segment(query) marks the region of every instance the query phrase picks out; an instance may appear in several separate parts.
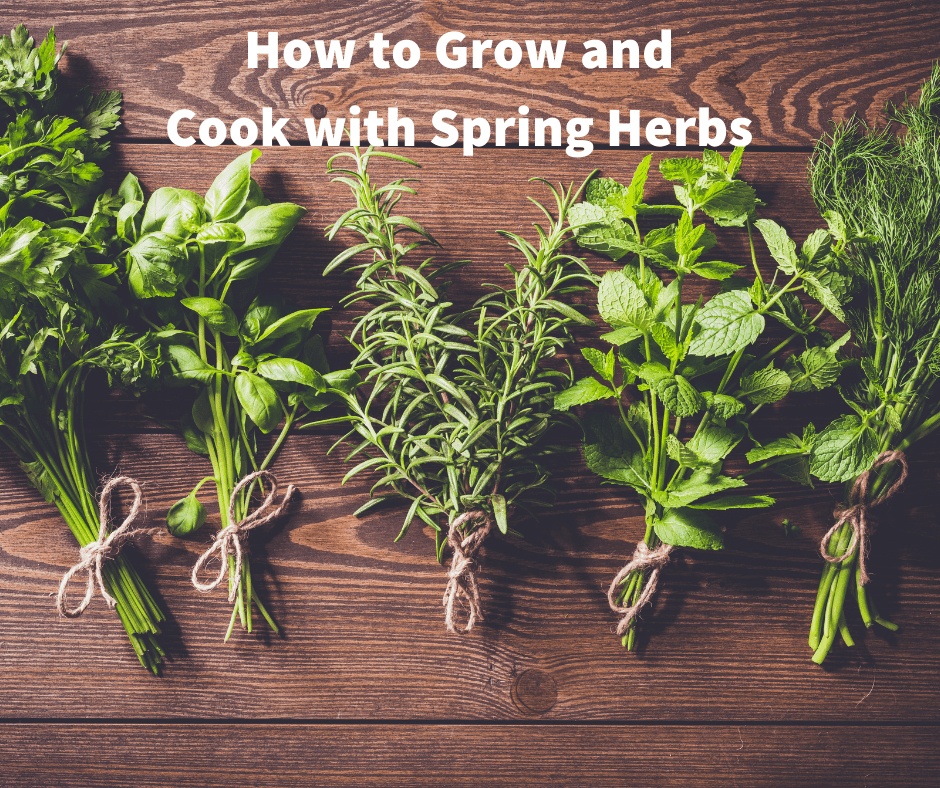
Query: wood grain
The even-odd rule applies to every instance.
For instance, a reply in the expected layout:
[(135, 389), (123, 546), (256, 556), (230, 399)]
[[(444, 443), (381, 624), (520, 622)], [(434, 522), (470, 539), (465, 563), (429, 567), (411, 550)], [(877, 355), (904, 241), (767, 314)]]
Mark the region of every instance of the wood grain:
[[(428, 533), (415, 530), (396, 545), (402, 510), (352, 517), (368, 491), (366, 480), (340, 488), (342, 455), (324, 456), (335, 433), (293, 436), (275, 467), (280, 476), (303, 490), (303, 503), (254, 546), (262, 589), (284, 629), (284, 637), (239, 633), (228, 647), (221, 644), (228, 608), (221, 594), (199, 595), (188, 582), (189, 569), (209, 535), (186, 542), (163, 537), (140, 548), (137, 562), (174, 614), (164, 638), (172, 658), (163, 679), (148, 678), (134, 661), (114, 616), (98, 603), (78, 621), (56, 620), (49, 595), (76, 550), (52, 508), (41, 504), (7, 454), (0, 455), (0, 613), (4, 622), (0, 660), (0, 718), (19, 718), (471, 720), (527, 719), (612, 721), (937, 722), (940, 635), (933, 624), (940, 612), (935, 576), (940, 557), (932, 492), (937, 482), (937, 449), (923, 451), (903, 495), (883, 522), (872, 559), (879, 609), (904, 627), (897, 636), (862, 635), (859, 649), (836, 649), (823, 670), (811, 664), (805, 639), (819, 568), (817, 541), (829, 526), (836, 489), (802, 490), (770, 477), (756, 482), (755, 491), (783, 499), (774, 511), (728, 516), (728, 550), (712, 554), (687, 551), (669, 567), (654, 610), (644, 616), (640, 654), (626, 654), (618, 645), (603, 590), (643, 531), (642, 512), (630, 492), (600, 485), (581, 463), (559, 458), (559, 501), (539, 523), (519, 522), (528, 540), (493, 540), (487, 545), (482, 581), (488, 620), (467, 637), (446, 636), (442, 622), (443, 569), (434, 562)], [(454, 287), (464, 298), (509, 258), (493, 227), (525, 228), (538, 215), (522, 198), (532, 172), (567, 181), (583, 178), (584, 164), (529, 150), (510, 173), (500, 152), (485, 151), (468, 166), (446, 151), (422, 151), (422, 193), (407, 209), (452, 248), (445, 253), (476, 258)], [(155, 521), (209, 469), (145, 413), (172, 420), (186, 401), (184, 392), (137, 402), (111, 395), (93, 399), (90, 410), (93, 462), (102, 474), (118, 467), (142, 480)], [(321, 278), (324, 263), (342, 246), (322, 242), (322, 227), (347, 206), (347, 197), (322, 176), (325, 152), (295, 149), (266, 153), (257, 166), (262, 184), (277, 198), (288, 196), (311, 209), (296, 237), (271, 269), (272, 279), (304, 307), (333, 305), (344, 290), (343, 277)], [(801, 186), (805, 154), (751, 154), (743, 171), (770, 204), (765, 215), (779, 217), (801, 238), (819, 223)], [(199, 149), (182, 156), (169, 146), (124, 145), (115, 168), (136, 170), (146, 186), (183, 185), (203, 191), (235, 151)], [(833, 401), (821, 397), (768, 408), (766, 430), (775, 433), (832, 412)], [(639, 160), (639, 154), (606, 152), (594, 164), (622, 179)], [(340, 360), (349, 317), (334, 314), (329, 353)], [(722, 257), (739, 260), (744, 253), (740, 231), (729, 231)], [(784, 517), (804, 528), (788, 539), (780, 524)], [(596, 331), (582, 334), (582, 344), (596, 342)], [(202, 497), (217, 517), (207, 489)]]
[(653, 788), (682, 785), (711, 788), (734, 786), (807, 788), (824, 785), (834, 788), (893, 787), (914, 788), (935, 786), (940, 763), (940, 731), (937, 727), (713, 726), (560, 726), (268, 725), (130, 725), (115, 726), (49, 725), (6, 725), (0, 743), (0, 785), (22, 788), (49, 788), (114, 786), (228, 788), (232, 785), (295, 788), (360, 785), (459, 788), (473, 786), (563, 785), (572, 788), (604, 788), (638, 783)]
[[(166, 122), (175, 109), (189, 108), (201, 119), (215, 116), (228, 123), (246, 115), (260, 123), (260, 107), (272, 107), (287, 118), (289, 138), (306, 142), (303, 120), (314, 103), (324, 106), (331, 117), (346, 116), (352, 103), (383, 114), (392, 105), (415, 121), (419, 139), (429, 141), (434, 134), (430, 121), (435, 110), (449, 107), (462, 117), (515, 115), (521, 103), (530, 107), (533, 117), (595, 117), (593, 140), (607, 143), (609, 110), (639, 109), (644, 120), (695, 116), (704, 105), (728, 122), (737, 117), (750, 118), (756, 145), (807, 145), (828, 128), (829, 121), (857, 113), (873, 120), (884, 104), (918, 88), (936, 57), (940, 6), (930, 0), (900, 3), (890, 0), (848, 1), (820, 4), (796, 0), (702, 4), (691, 0), (561, 2), (479, 3), (424, 0), (301, 2), (252, 1), (105, 0), (90, 7), (84, 2), (40, 0), (27, 5), (0, 3), (0, 22), (6, 29), (22, 20), (38, 35), (54, 22), (61, 38), (71, 41), (64, 68), (78, 82), (125, 92), (125, 132), (131, 137), (167, 139)], [(463, 32), (469, 40), (568, 40), (562, 69), (501, 68), (488, 56), (482, 68), (446, 69), (434, 57), (437, 38), (452, 30)], [(293, 39), (357, 40), (350, 69), (309, 67), (247, 68), (247, 31), (278, 31), (282, 45)], [(642, 47), (665, 29), (673, 30), (673, 68), (587, 70), (581, 62), (584, 41), (634, 38)], [(409, 38), (419, 45), (424, 56), (413, 70), (375, 68), (367, 43), (377, 31), (393, 42)]]

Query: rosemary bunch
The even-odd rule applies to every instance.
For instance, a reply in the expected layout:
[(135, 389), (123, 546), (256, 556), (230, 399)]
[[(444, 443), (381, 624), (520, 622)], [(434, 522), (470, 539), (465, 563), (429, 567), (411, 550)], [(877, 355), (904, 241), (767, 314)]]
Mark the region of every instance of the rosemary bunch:
[[(936, 64), (918, 99), (887, 108), (888, 125), (875, 129), (856, 119), (840, 125), (817, 143), (810, 164), (810, 182), (815, 202), (840, 242), (840, 253), (829, 260), (831, 271), (852, 276), (855, 295), (844, 311), (861, 356), (853, 378), (845, 380), (840, 392), (851, 410), (822, 430), (802, 458), (806, 473), (826, 482), (846, 482), (845, 506), (869, 506), (894, 490), (903, 470), (894, 452), (903, 452), (940, 426), (940, 239), (940, 64)], [(815, 662), (822, 663), (839, 634), (847, 645), (853, 644), (844, 613), (845, 598), (851, 591), (867, 628), (876, 623), (894, 631), (897, 627), (880, 616), (869, 597), (863, 560), (867, 537), (845, 521), (829, 541), (829, 557), (843, 560), (827, 561), (820, 582), (809, 638)], [(850, 500), (860, 481), (868, 484), (866, 500)]]
[[(446, 298), (447, 283), (439, 280), (463, 262), (436, 265), (433, 256), (413, 265), (411, 253), (439, 244), (422, 226), (394, 211), (403, 194), (416, 194), (404, 178), (378, 187), (367, 170), (373, 157), (391, 158), (417, 167), (413, 161), (371, 149), (339, 154), (330, 161), (330, 173), (351, 189), (357, 205), (339, 217), (330, 230), (329, 237), (346, 228), (361, 236), (364, 241), (345, 250), (328, 265), (326, 273), (342, 265), (358, 274), (355, 290), (343, 300), (348, 305), (367, 301), (368, 311), (357, 319), (350, 339), (358, 353), (354, 366), (364, 380), (356, 391), (344, 394), (353, 428), (345, 437), (359, 440), (349, 458), (366, 457), (347, 473), (344, 481), (370, 468), (383, 474), (373, 488), (374, 497), (356, 513), (360, 514), (389, 498), (402, 498), (410, 502), (399, 539), (417, 518), (435, 529), (438, 561), (449, 543), (453, 551), (446, 605), (448, 630), (456, 631), (452, 608), (458, 596), (470, 605), (466, 632), (481, 615), (477, 585), (472, 571), (477, 551), (494, 526), (507, 535), (512, 509), (544, 505), (553, 495), (545, 460), (562, 449), (544, 440), (558, 417), (552, 414), (553, 396), (570, 382), (570, 375), (546, 364), (567, 345), (570, 326), (591, 323), (561, 298), (583, 289), (592, 278), (581, 260), (561, 251), (571, 232), (564, 223), (578, 190), (549, 187), (555, 200), (555, 215), (536, 202), (548, 219), (547, 227), (536, 225), (537, 245), (513, 233), (503, 233), (524, 258), (522, 266), (506, 265), (513, 277), (511, 286), (493, 285), (469, 310), (459, 311)], [(350, 159), (348, 169), (333, 165), (339, 159)]]
[[(820, 389), (834, 382), (841, 367), (835, 351), (848, 337), (834, 343), (815, 327), (824, 310), (811, 317), (796, 295), (805, 291), (838, 309), (830, 289), (835, 283), (820, 279), (818, 258), (827, 242), (820, 236), (811, 237), (800, 253), (786, 246), (782, 284), (765, 282), (758, 267), (751, 229), (755, 224), (773, 247), (782, 228), (757, 218), (755, 190), (737, 177), (744, 149), (738, 147), (726, 161), (718, 152), (705, 150), (702, 159), (682, 158), (662, 160), (658, 169), (667, 180), (678, 181), (674, 188), (678, 205), (648, 205), (643, 201), (651, 158), (646, 156), (627, 185), (605, 178), (589, 182), (585, 201), (569, 212), (578, 243), (616, 260), (631, 256), (623, 269), (605, 274), (598, 288), (598, 309), (613, 330), (603, 337), (612, 347), (605, 352), (590, 347), (581, 351), (597, 375), (580, 380), (554, 399), (559, 410), (613, 398), (617, 411), (591, 409), (585, 417), (584, 455), (589, 467), (608, 482), (632, 487), (644, 501), (646, 532), (631, 561), (614, 578), (608, 595), (612, 609), (622, 616), (617, 630), (625, 647), (634, 649), (637, 615), (649, 602), (673, 547), (721, 549), (724, 531), (710, 513), (729, 509), (766, 507), (775, 503), (769, 496), (740, 494), (744, 479), (721, 474), (724, 460), (749, 431), (750, 424), (764, 406), (782, 399), (788, 392)], [(718, 240), (697, 218), (703, 214), (719, 226), (747, 228), (755, 277), (744, 279), (742, 267), (705, 256)], [(684, 303), (684, 283), (689, 276), (721, 281), (721, 290), (710, 299)], [(773, 347), (759, 346), (769, 316), (790, 329), (787, 339)], [(801, 337), (808, 349), (775, 366), (790, 343)], [(669, 225), (641, 230), (640, 218), (678, 218)], [(673, 273), (668, 284), (653, 270), (653, 266)]]

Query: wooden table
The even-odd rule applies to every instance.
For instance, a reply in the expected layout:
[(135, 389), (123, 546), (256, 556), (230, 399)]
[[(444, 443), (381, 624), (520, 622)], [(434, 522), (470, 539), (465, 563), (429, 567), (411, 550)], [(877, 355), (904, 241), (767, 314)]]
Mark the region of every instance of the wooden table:
[[(558, 502), (540, 522), (520, 524), (528, 539), (490, 540), (482, 582), (488, 619), (467, 636), (448, 636), (442, 622), (443, 569), (434, 560), (428, 533), (416, 529), (396, 545), (402, 510), (353, 517), (368, 492), (366, 479), (341, 487), (342, 453), (325, 454), (338, 434), (323, 431), (290, 438), (275, 470), (303, 490), (303, 503), (254, 546), (262, 589), (284, 635), (238, 633), (223, 646), (229, 610), (222, 593), (198, 594), (187, 577), (209, 535), (188, 542), (162, 536), (138, 549), (135, 561), (173, 615), (163, 639), (171, 659), (160, 679), (141, 670), (114, 615), (98, 599), (80, 620), (57, 619), (50, 594), (78, 553), (62, 521), (27, 483), (9, 453), (0, 453), (0, 612), (0, 784), (14, 786), (284, 786), (367, 785), (930, 786), (940, 784), (940, 610), (936, 440), (918, 450), (910, 481), (878, 533), (871, 561), (878, 607), (902, 627), (897, 636), (862, 632), (856, 649), (835, 648), (823, 668), (811, 664), (806, 636), (819, 570), (817, 546), (839, 492), (833, 488), (800, 489), (768, 476), (755, 489), (780, 498), (777, 509), (728, 516), (727, 549), (711, 555), (687, 550), (668, 569), (654, 608), (643, 617), (638, 654), (623, 652), (603, 590), (643, 532), (642, 511), (629, 491), (599, 485), (579, 459), (561, 468)], [(52, 23), (70, 44), (62, 66), (73, 80), (125, 92), (124, 125), (110, 166), (116, 180), (131, 168), (149, 190), (167, 184), (203, 191), (238, 148), (169, 145), (165, 122), (176, 108), (231, 122), (268, 106), (287, 118), (291, 148), (267, 148), (255, 171), (267, 194), (306, 205), (310, 212), (270, 270), (271, 280), (302, 307), (334, 307), (349, 283), (321, 271), (342, 244), (324, 241), (322, 229), (351, 203), (323, 174), (329, 150), (307, 146), (301, 119), (318, 103), (335, 118), (355, 102), (366, 111), (396, 106), (416, 123), (419, 146), (406, 152), (424, 165), (420, 195), (407, 209), (446, 245), (445, 257), (472, 257), (454, 292), (468, 302), (483, 281), (498, 279), (509, 251), (494, 229), (527, 230), (538, 214), (522, 197), (540, 193), (528, 176), (580, 181), (594, 166), (614, 177), (628, 177), (646, 149), (598, 147), (587, 159), (569, 158), (561, 149), (478, 149), (472, 158), (430, 145), (432, 112), (446, 106), (468, 117), (513, 114), (523, 101), (535, 116), (597, 117), (593, 140), (605, 142), (608, 109), (639, 109), (646, 118), (694, 116), (703, 105), (722, 118), (751, 117), (754, 137), (742, 174), (768, 203), (762, 214), (781, 221), (800, 239), (820, 224), (805, 186), (806, 155), (830, 121), (856, 113), (873, 120), (884, 102), (915, 90), (940, 52), (940, 4), (933, 2), (533, 2), (199, 2), (108, 0), (96, 3), (36, 1), (2, 8), (3, 28), (23, 21), (38, 38)], [(188, 395), (166, 394), (140, 402), (101, 391), (89, 404), (93, 461), (102, 475), (118, 468), (142, 480), (154, 523), (209, 469), (178, 437), (147, 417), (174, 419)], [(562, 69), (445, 69), (433, 58), (436, 39), (452, 29), (472, 39), (568, 39), (568, 52)], [(290, 39), (357, 39), (351, 69), (247, 69), (246, 32), (273, 30)], [(582, 41), (653, 37), (672, 29), (673, 69), (587, 71), (579, 65)], [(418, 42), (425, 56), (414, 70), (376, 69), (365, 45), (376, 31)], [(822, 397), (774, 407), (768, 430), (791, 428), (836, 406)], [(328, 319), (330, 357), (341, 364), (351, 317), (337, 309)], [(742, 260), (745, 242), (724, 233), (723, 259)], [(799, 535), (785, 536), (782, 519), (802, 525)], [(589, 330), (578, 342), (598, 344)]]

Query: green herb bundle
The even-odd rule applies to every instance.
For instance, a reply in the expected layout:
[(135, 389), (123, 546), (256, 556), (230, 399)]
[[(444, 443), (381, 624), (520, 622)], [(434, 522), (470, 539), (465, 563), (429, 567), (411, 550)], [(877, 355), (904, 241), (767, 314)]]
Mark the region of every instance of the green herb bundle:
[[(537, 203), (549, 220), (545, 228), (536, 224), (537, 246), (513, 233), (503, 233), (524, 259), (522, 266), (506, 265), (513, 278), (510, 286), (493, 285), (469, 310), (461, 311), (445, 298), (448, 283), (439, 281), (462, 262), (437, 265), (432, 257), (412, 265), (410, 254), (438, 244), (421, 225), (394, 212), (402, 195), (416, 193), (403, 178), (378, 187), (367, 172), (372, 157), (389, 158), (416, 166), (413, 161), (371, 149), (340, 154), (331, 160), (329, 171), (350, 188), (357, 204), (334, 223), (328, 237), (346, 228), (364, 240), (342, 252), (327, 266), (327, 273), (344, 264), (358, 275), (354, 291), (345, 298), (346, 305), (367, 301), (368, 311), (357, 319), (351, 339), (358, 353), (354, 366), (364, 380), (356, 390), (344, 394), (353, 428), (346, 437), (359, 441), (349, 458), (361, 459), (343, 481), (369, 469), (383, 474), (373, 487), (374, 498), (358, 511), (357, 515), (390, 498), (410, 502), (399, 539), (416, 518), (435, 529), (438, 561), (449, 543), (452, 553), (445, 603), (447, 630), (456, 632), (455, 605), (460, 600), (469, 607), (465, 632), (483, 615), (474, 571), (479, 547), (494, 528), (507, 535), (512, 509), (544, 505), (553, 494), (544, 460), (561, 450), (544, 439), (559, 417), (552, 414), (552, 397), (570, 383), (570, 375), (547, 364), (568, 342), (571, 325), (591, 323), (561, 298), (584, 288), (590, 276), (582, 261), (561, 251), (570, 234), (564, 223), (577, 191), (550, 187), (556, 202), (554, 215)], [(350, 159), (350, 168), (334, 166), (336, 159)]]
[[(835, 351), (848, 337), (834, 343), (815, 327), (824, 310), (811, 317), (796, 295), (803, 290), (836, 310), (835, 283), (822, 277), (817, 262), (828, 252), (828, 234), (811, 236), (800, 254), (789, 249), (781, 281), (764, 282), (758, 267), (751, 229), (755, 224), (773, 245), (779, 226), (756, 218), (757, 199), (752, 188), (736, 177), (744, 149), (736, 148), (727, 162), (717, 151), (705, 150), (702, 158), (663, 159), (658, 168), (665, 179), (673, 181), (677, 205), (647, 205), (643, 199), (652, 156), (646, 157), (625, 186), (609, 178), (592, 179), (586, 190), (586, 202), (573, 206), (569, 215), (578, 244), (617, 260), (631, 256), (624, 269), (604, 274), (598, 289), (598, 310), (613, 330), (603, 337), (612, 347), (605, 352), (591, 348), (581, 351), (597, 375), (580, 380), (554, 399), (559, 411), (601, 400), (615, 399), (617, 410), (590, 410), (584, 418), (586, 464), (608, 482), (632, 487), (644, 500), (646, 532), (632, 559), (614, 579), (608, 595), (612, 609), (622, 616), (617, 630), (627, 648), (634, 649), (636, 616), (650, 600), (673, 547), (721, 549), (724, 532), (710, 513), (729, 509), (767, 507), (775, 502), (769, 496), (742, 494), (744, 479), (722, 474), (723, 461), (748, 432), (750, 423), (764, 405), (781, 400), (788, 392), (820, 389), (834, 382), (841, 368)], [(753, 280), (740, 276), (742, 266), (706, 258), (717, 237), (695, 219), (703, 214), (719, 226), (747, 228), (754, 270)], [(720, 293), (685, 304), (684, 285), (690, 275), (721, 282)], [(772, 348), (758, 347), (769, 316), (789, 329), (789, 337)], [(802, 338), (808, 348), (780, 363), (780, 354), (792, 341)], [(641, 231), (640, 220), (678, 218), (668, 225)], [(653, 271), (653, 266), (673, 272), (668, 284)]]
[[(306, 211), (298, 205), (267, 201), (249, 170), (261, 153), (254, 149), (233, 160), (216, 179), (204, 197), (189, 190), (165, 187), (156, 190), (146, 203), (141, 192), (120, 214), (121, 226), (133, 244), (126, 253), (128, 282), (145, 318), (166, 344), (167, 363), (165, 384), (198, 388), (191, 411), (181, 418), (181, 432), (191, 450), (208, 457), (214, 471), (168, 511), (167, 523), (171, 532), (182, 537), (202, 527), (208, 514), (196, 495), (203, 484), (214, 479), (224, 529), (241, 522), (249, 512), (253, 484), (238, 488), (239, 480), (270, 465), (293, 425), (307, 412), (321, 410), (337, 398), (326, 390), (343, 386), (348, 374), (328, 374), (321, 338), (311, 334), (311, 324), (324, 309), (287, 310), (283, 299), (267, 290), (255, 295), (260, 276)], [(228, 568), (229, 599), (234, 605), (225, 640), (230, 637), (236, 619), (251, 632), (253, 604), (275, 632), (277, 628), (253, 586), (249, 559), (240, 560), (240, 545), (235, 556), (223, 548), (222, 557)], [(263, 452), (258, 434), (277, 433), (273, 443)]]
[[(5, 129), (0, 144), (0, 352), (0, 438), (18, 455), (22, 469), (48, 502), (55, 503), (81, 547), (97, 541), (100, 520), (94, 492), (97, 484), (86, 449), (83, 417), (86, 382), (97, 369), (105, 372), (111, 384), (134, 390), (145, 388), (159, 369), (161, 353), (152, 335), (131, 333), (123, 323), (128, 313), (116, 293), (122, 282), (113, 261), (126, 244), (117, 231), (117, 216), (129, 195), (130, 180), (115, 194), (102, 190), (102, 172), (97, 163), (107, 154), (106, 133), (118, 125), (119, 93), (92, 95), (86, 90), (73, 97), (57, 94), (58, 61), (53, 30), (37, 48), (22, 25), (0, 39), (0, 116)], [(164, 616), (124, 554), (104, 563), (102, 577), (141, 664), (156, 673), (164, 655), (156, 639)]]
[(868, 594), (865, 560), (872, 508), (891, 495), (907, 474), (903, 452), (940, 426), (940, 223), (940, 63), (924, 86), (919, 100), (888, 108), (889, 124), (877, 130), (856, 119), (838, 126), (817, 144), (809, 166), (812, 195), (838, 241), (837, 255), (826, 258), (830, 272), (853, 281), (853, 296), (843, 315), (862, 357), (845, 376), (839, 391), (851, 411), (835, 419), (806, 448), (778, 441), (780, 448), (795, 454), (787, 461), (802, 464), (801, 476), (829, 482), (846, 482), (845, 509), (838, 513), (840, 522), (822, 546), (827, 562), (822, 573), (809, 638), (815, 662), (822, 663), (839, 634), (848, 646), (853, 644), (844, 615), (845, 599), (851, 588), (866, 628), (876, 623), (894, 631), (896, 626), (880, 617)]

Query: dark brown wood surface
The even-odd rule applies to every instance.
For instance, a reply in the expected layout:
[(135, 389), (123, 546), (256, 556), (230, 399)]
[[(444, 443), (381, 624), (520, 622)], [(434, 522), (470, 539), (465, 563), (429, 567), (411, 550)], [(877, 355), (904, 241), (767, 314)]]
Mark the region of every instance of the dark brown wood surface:
[[(714, 788), (733, 786), (807, 788), (823, 785), (833, 788), (933, 788), (940, 765), (940, 739), (937, 726), (875, 729), (860, 727), (719, 725), (704, 728), (691, 726), (561, 726), (357, 725), (124, 725), (116, 732), (105, 726), (58, 724), (49, 727), (15, 724), (6, 727), (0, 750), (5, 769), (20, 774), (22, 788), (98, 787), (131, 784), (145, 788), (163, 788), (168, 785), (198, 788), (228, 788), (233, 785), (312, 787), (378, 785), (395, 787), (562, 785), (577, 788), (612, 788), (630, 783), (660, 788), (678, 785)], [(918, 763), (904, 757), (914, 749), (925, 754)], [(101, 754), (90, 760), (89, 751)]]
[[(749, 3), (664, 0), (641, 2), (597, 0), (497, 3), (437, 0), (339, 0), (335, 2), (178, 0), (103, 0), (99, 2), (39, 2), (3, 4), (1, 18), (43, 31), (54, 21), (61, 38), (70, 40), (69, 71), (78, 79), (125, 92), (127, 134), (166, 140), (166, 120), (174, 110), (188, 108), (202, 118), (216, 117), (230, 121), (244, 115), (259, 119), (261, 107), (269, 106), (294, 119), (287, 125), (291, 137), (306, 140), (302, 119), (311, 105), (320, 104), (333, 116), (342, 116), (356, 103), (364, 112), (395, 106), (428, 132), (433, 112), (446, 107), (468, 117), (513, 114), (523, 102), (536, 114), (560, 117), (593, 116), (604, 139), (610, 109), (639, 109), (645, 118), (694, 116), (703, 105), (722, 118), (752, 118), (755, 143), (765, 145), (808, 145), (832, 120), (857, 112), (874, 118), (886, 100), (899, 98), (922, 80), (937, 52), (940, 5), (934, 2), (765, 0)], [(482, 68), (447, 69), (436, 60), (435, 49), (439, 37), (454, 30), (478, 40), (567, 40), (563, 68), (499, 67), (488, 52)], [(278, 31), (281, 46), (292, 40), (356, 40), (351, 68), (320, 69), (317, 64), (294, 70), (281, 61), (277, 70), (247, 68), (247, 34)], [(673, 31), (672, 69), (628, 69), (588, 70), (581, 65), (585, 41), (635, 39), (642, 48), (665, 28)], [(394, 43), (407, 38), (419, 45), (423, 58), (412, 70), (374, 68), (368, 42), (377, 31)]]
[[(558, 458), (559, 501), (537, 522), (519, 523), (527, 538), (489, 541), (481, 580), (488, 619), (468, 636), (447, 636), (442, 621), (443, 568), (434, 561), (430, 534), (417, 528), (396, 545), (402, 509), (354, 517), (370, 486), (364, 478), (341, 489), (342, 453), (324, 454), (340, 433), (325, 429), (291, 437), (275, 466), (279, 476), (300, 486), (303, 499), (254, 546), (260, 586), (284, 634), (237, 633), (223, 646), (229, 608), (222, 593), (198, 594), (188, 574), (208, 535), (182, 542), (165, 535), (134, 549), (136, 563), (173, 614), (163, 639), (171, 658), (160, 679), (142, 672), (115, 617), (98, 599), (79, 621), (57, 619), (50, 595), (78, 552), (54, 508), (42, 503), (7, 452), (0, 454), (0, 732), (0, 785), (588, 785), (936, 785), (940, 711), (940, 545), (934, 492), (940, 479), (936, 441), (921, 448), (904, 493), (882, 519), (871, 561), (879, 609), (903, 627), (895, 636), (864, 632), (853, 618), (858, 648), (836, 647), (823, 669), (810, 663), (806, 637), (819, 571), (818, 540), (830, 524), (837, 488), (799, 489), (770, 476), (756, 481), (755, 491), (779, 497), (775, 510), (729, 515), (725, 552), (685, 551), (667, 570), (654, 608), (644, 615), (637, 655), (620, 648), (603, 591), (643, 531), (642, 512), (631, 492), (599, 484), (578, 459)], [(805, 186), (806, 146), (830, 120), (856, 110), (871, 117), (883, 101), (915, 88), (938, 53), (937, 4), (925, 3), (627, 4), (557, 4), (359, 3), (65, 3), (0, 8), (5, 28), (23, 19), (37, 35), (52, 23), (71, 44), (64, 65), (72, 78), (126, 91), (125, 136), (109, 166), (115, 181), (133, 169), (148, 190), (169, 184), (203, 192), (239, 148), (178, 148), (163, 142), (168, 113), (181, 106), (229, 120), (274, 106), (298, 119), (312, 102), (329, 108), (397, 106), (426, 127), (434, 107), (492, 116), (521, 102), (561, 118), (635, 106), (646, 115), (687, 115), (708, 104), (716, 115), (754, 117), (756, 143), (777, 149), (747, 152), (742, 173), (769, 205), (762, 211), (802, 238), (820, 224)], [(405, 206), (445, 244), (444, 259), (473, 259), (456, 277), (454, 299), (469, 303), (485, 281), (501, 281), (512, 254), (495, 229), (527, 232), (539, 214), (524, 196), (549, 197), (529, 176), (579, 183), (592, 169), (626, 178), (644, 153), (600, 150), (578, 161), (557, 150), (477, 150), (474, 156), (426, 147), (403, 152), (422, 163), (420, 194)], [(270, 281), (303, 307), (335, 307), (323, 320), (331, 360), (343, 363), (350, 317), (335, 306), (349, 282), (321, 271), (343, 242), (325, 242), (322, 229), (352, 203), (343, 186), (329, 184), (324, 171), (330, 151), (300, 145), (266, 150), (254, 169), (267, 195), (303, 204), (309, 212), (270, 270)], [(143, 481), (153, 524), (210, 468), (157, 420), (172, 421), (188, 403), (185, 390), (139, 400), (94, 391), (88, 413), (93, 463), (101, 474), (120, 468)], [(647, 38), (664, 26), (673, 28), (675, 70), (587, 73), (573, 60), (560, 71), (447, 71), (433, 63), (433, 41), (451, 28), (474, 38), (567, 38), (573, 44), (591, 38)], [(271, 29), (288, 38), (357, 38), (356, 66), (348, 71), (251, 73), (243, 65), (245, 32)], [(378, 72), (363, 60), (367, 39), (377, 30), (420, 42), (427, 59), (412, 73)], [(823, 395), (767, 408), (767, 434), (831, 416), (838, 404)], [(732, 229), (721, 233), (720, 258), (746, 262), (746, 237)], [(785, 537), (782, 519), (801, 525), (801, 533)], [(597, 331), (583, 331), (578, 344), (597, 344)], [(207, 488), (203, 491), (212, 519), (218, 515)]]

